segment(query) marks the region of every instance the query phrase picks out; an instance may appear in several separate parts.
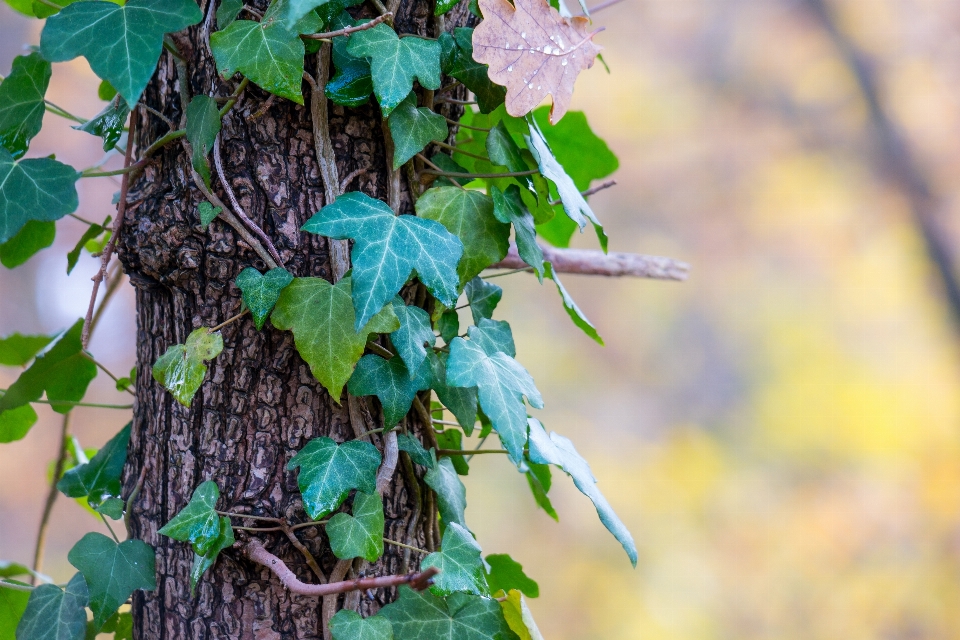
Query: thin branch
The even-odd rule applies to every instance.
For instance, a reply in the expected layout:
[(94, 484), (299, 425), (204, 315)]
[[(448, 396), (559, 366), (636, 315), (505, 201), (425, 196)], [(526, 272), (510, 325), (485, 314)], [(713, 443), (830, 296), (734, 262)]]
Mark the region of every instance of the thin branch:
[(427, 551), (412, 545), (410, 545), (389, 539), (384, 537), (383, 541), (388, 544), (406, 549), (413, 551), (418, 552), (425, 555), (430, 553)]
[(174, 122), (162, 113), (152, 107), (143, 103), (140, 103), (140, 107), (161, 119), (165, 123), (166, 123), (170, 131), (178, 130)]
[(421, 172), (423, 174), (437, 175), (443, 177), (478, 178), (495, 178), (518, 177), (533, 175), (540, 173), (539, 170), (532, 170), (517, 172), (487, 173), (476, 173), (452, 172), (433, 170), (428, 169)]
[(394, 13), (388, 12), (378, 16), (366, 23), (356, 26), (347, 27), (339, 30), (314, 34), (305, 35), (301, 35), (301, 39), (318, 40), (329, 40), (336, 37), (347, 35), (372, 28), (392, 17)]
[(459, 121), (444, 117), (448, 123), (453, 124), (465, 129), (487, 132), (491, 132), (491, 128), (486, 128), (467, 125), (463, 124)]
[[(128, 410), (133, 408), (133, 404), (126, 405), (110, 404), (95, 403), (72, 401), (60, 401), (54, 402), (49, 400), (39, 399), (31, 401), (31, 403), (51, 405), (60, 405), (76, 407), (101, 408), (107, 409)], [(0, 390), (0, 397), (7, 391), (5, 390)]]
[(625, 0), (607, 0), (600, 3), (593, 7), (590, 7), (589, 10), (591, 16), (595, 13), (620, 3)]
[(220, 117), (222, 118), (231, 110), (238, 100), (243, 91), (248, 85), (250, 81), (247, 77), (244, 77), (232, 94), (228, 97), (226, 102), (219, 112)]
[(59, 493), (57, 485), (63, 473), (67, 454), (67, 441), (69, 437), (70, 419), (71, 414), (67, 412), (63, 417), (61, 429), (60, 448), (43, 511), (37, 534), (33, 566), (33, 574), (31, 574), (31, 584), (36, 585), (36, 575), (42, 571), (47, 533), (52, 509)]
[(447, 456), (458, 456), (484, 454), (507, 454), (507, 451), (500, 449), (486, 449), (464, 450), (440, 449), (436, 452), (438, 457)]
[(490, 161), (489, 157), (471, 153), (461, 149), (453, 145), (448, 144), (444, 142), (438, 141), (434, 141), (433, 144), (449, 150), (453, 152), (477, 159), (486, 161)]
[(64, 118), (84, 125), (88, 120), (79, 117), (69, 112), (48, 100), (44, 100), (46, 110), (59, 116)]
[(284, 531), (284, 527), (279, 526), (262, 528), (258, 527), (248, 527), (232, 525), (232, 529), (237, 530), (259, 533), (276, 532), (280, 531)]
[(368, 167), (361, 167), (349, 173), (341, 182), (340, 187), (340, 192), (342, 193), (346, 191), (346, 187), (358, 176), (367, 171), (368, 171)]
[[(437, 171), (443, 172), (443, 169), (424, 156), (422, 153), (417, 153), (416, 156), (417, 157), (426, 164)], [(467, 191), (468, 190), (456, 180), (450, 180), (451, 183), (463, 191)]]
[(217, 515), (235, 518), (257, 520), (275, 523), (281, 525), (285, 524), (285, 521), (279, 518), (252, 515), (221, 511), (216, 511)]
[[(581, 192), (581, 195), (585, 197), (592, 195), (598, 192), (614, 186), (618, 183), (616, 180), (608, 180), (596, 186)], [(554, 206), (562, 203), (560, 199), (559, 199), (548, 201), (548, 205)]]
[[(120, 379), (92, 356), (88, 351), (83, 354), (98, 367), (102, 371), (108, 375), (115, 383), (119, 383)], [(126, 392), (132, 395), (136, 394), (127, 387)]]
[[(545, 262), (550, 261), (555, 272), (616, 277), (627, 276), (666, 280), (683, 281), (688, 277), (689, 265), (671, 258), (627, 253), (613, 253), (605, 254), (599, 251), (572, 249), (563, 249), (541, 246)], [(527, 270), (531, 268), (520, 258), (515, 244), (511, 243), (507, 256), (501, 261), (490, 267), (492, 269), (506, 269)]]
[(109, 522), (103, 514), (98, 512), (98, 514), (117, 544), (120, 544), (120, 541)]
[(0, 588), (3, 588), (12, 590), (29, 592), (33, 591), (36, 587), (34, 586), (24, 585), (1, 579), (0, 580)]
[(290, 526), (290, 530), (299, 530), (297, 529), (313, 526), (318, 526), (323, 525), (329, 522), (329, 520), (321, 520), (317, 521), (312, 521), (291, 525)]
[(221, 323), (208, 330), (212, 333), (221, 329), (238, 320), (244, 316), (249, 313), (249, 309), (244, 309), (244, 310)]
[(478, 103), (474, 100), (464, 100), (456, 99), (444, 96), (442, 96), (436, 99), (436, 103), (450, 103), (460, 105), (474, 105)]
[(327, 579), (312, 553), (307, 548), (298, 538), (290, 526), (285, 526), (281, 528), (293, 546), (303, 555), (308, 565), (321, 583), (325, 583)]
[(92, 336), (110, 301), (122, 282), (124, 274), (122, 268), (117, 268), (115, 273), (110, 278), (104, 298), (97, 308), (90, 325), (90, 333)]
[(375, 342), (369, 341), (365, 345), (369, 350), (382, 357), (386, 359), (391, 359), (394, 355), (393, 353)]

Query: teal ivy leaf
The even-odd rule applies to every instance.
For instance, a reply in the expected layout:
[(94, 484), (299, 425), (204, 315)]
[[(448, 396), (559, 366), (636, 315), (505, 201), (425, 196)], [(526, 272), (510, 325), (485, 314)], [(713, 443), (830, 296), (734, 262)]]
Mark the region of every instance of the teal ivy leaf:
[(551, 501), (547, 495), (552, 483), (552, 476), (549, 465), (535, 463), (527, 459), (525, 463), (527, 467), (525, 474), (529, 487), (537, 505), (541, 508), (552, 518), (556, 521), (559, 521), (559, 517), (553, 506)]
[(24, 335), (15, 333), (5, 338), (0, 338), (0, 365), (15, 366), (24, 366), (52, 341), (53, 337), (41, 335)]
[(448, 458), (442, 458), (429, 469), (424, 477), (425, 483), (436, 493), (439, 513), (444, 523), (448, 525), (454, 523), (465, 527), (466, 490), (451, 462)]
[(524, 595), (518, 590), (511, 590), (506, 593), (506, 598), (499, 601), (507, 624), (520, 640), (544, 640), (525, 601)]
[(356, 612), (349, 610), (339, 610), (330, 621), (330, 628), (334, 640), (393, 640), (394, 637), (390, 621), (378, 615), (364, 619)]
[(518, 590), (528, 597), (536, 599), (539, 595), (539, 585), (523, 572), (522, 565), (514, 560), (508, 554), (491, 554), (486, 557), (486, 564), (490, 567), (485, 576), (491, 593), (495, 594), (499, 591), (508, 592), (512, 590)]
[(51, 77), (51, 64), (42, 58), (39, 53), (32, 53), (26, 56), (17, 56), (13, 62), (11, 72), (0, 84), (0, 146), (5, 148), (16, 158), (22, 157), (27, 150), (30, 140), (38, 134), (41, 128), (45, 109), (44, 97)]
[(529, 456), (532, 461), (542, 464), (554, 464), (572, 478), (576, 487), (593, 502), (602, 523), (621, 544), (635, 567), (637, 562), (637, 551), (632, 536), (605, 498), (597, 488), (595, 479), (586, 460), (580, 456), (570, 440), (554, 432), (548, 435), (537, 419), (529, 419), (530, 452)]
[(454, 33), (445, 32), (440, 35), (439, 41), (442, 51), (442, 72), (460, 81), (476, 96), (481, 113), (489, 113), (504, 103), (506, 92), (505, 88), (490, 81), (487, 70), (488, 66), (473, 60), (472, 28), (459, 27), (454, 29)]
[[(32, 592), (0, 588), (0, 640), (16, 640), (15, 632), (19, 622), (22, 618)], [(384, 620), (389, 627), (389, 621)]]
[(433, 468), (435, 461), (417, 438), (407, 433), (402, 433), (397, 436), (399, 450), (407, 452), (413, 462), (428, 468)]
[(130, 110), (125, 101), (118, 98), (112, 101), (98, 114), (82, 125), (73, 126), (72, 128), (88, 133), (101, 138), (103, 142), (102, 147), (105, 152), (113, 149), (121, 138)]
[[(348, 50), (350, 39), (346, 36), (340, 36), (333, 39), (332, 53), (333, 63), (336, 73), (326, 84), (325, 93), (330, 100), (338, 105), (355, 108), (367, 103), (373, 91), (373, 86), (370, 66), (365, 58), (352, 56)], [(342, 12), (330, 26), (334, 29), (341, 29), (345, 27), (356, 25), (349, 15)], [(337, 0), (330, 0), (327, 5), (337, 5)]]
[(76, 210), (79, 202), (75, 184), (80, 174), (71, 167), (50, 158), (41, 158), (16, 160), (6, 149), (0, 147), (0, 243), (4, 243), (16, 235), (29, 220), (54, 221)]
[[(454, 429), (447, 429), (436, 435), (438, 449), (458, 450), (462, 450), (462, 440), (463, 434), (460, 430)], [(450, 459), (458, 475), (469, 475), (469, 466), (466, 459), (463, 455), (444, 456)]]
[(222, 0), (216, 11), (216, 24), (218, 30), (223, 30), (230, 26), (237, 18), (244, 5), (243, 0)]
[(77, 2), (68, 6), (48, 20), (41, 33), (40, 50), (44, 58), (52, 62), (62, 62), (81, 56), (85, 57), (98, 77), (110, 82), (130, 105), (136, 104), (154, 72), (161, 53), (164, 34), (179, 31), (200, 21), (204, 17), (194, 0), (130, 0), (122, 6), (105, 1)]
[(17, 441), (23, 438), (37, 421), (38, 417), (34, 409), (28, 404), (16, 408), (4, 411), (0, 415), (0, 443), (7, 443)]
[(494, 216), (492, 199), (482, 192), (454, 187), (436, 187), (426, 191), (417, 201), (415, 206), (418, 216), (427, 220), (433, 220), (441, 224), (462, 242), (464, 249), (457, 270), (461, 283), (465, 283), (477, 275), (487, 267), (501, 260), (506, 256), (509, 245), (509, 226), (501, 222)]
[(520, 258), (535, 270), (541, 283), (544, 275), (544, 267), (543, 252), (536, 240), (536, 230), (534, 218), (523, 203), (520, 188), (514, 184), (508, 186), (506, 191), (502, 191), (495, 185), (491, 185), (490, 190), (494, 205), (494, 214), (501, 222), (513, 224), (516, 243)]
[(395, 357), (388, 360), (376, 355), (369, 354), (361, 358), (349, 382), (348, 388), (350, 395), (359, 396), (377, 395), (383, 408), (384, 426), (389, 429), (394, 427), (407, 414), (418, 391), (429, 389), (431, 377), (429, 365), (423, 364), (412, 377), (401, 358)]
[(89, 606), (94, 615), (94, 627), (99, 630), (106, 621), (135, 590), (156, 590), (155, 571), (155, 553), (153, 548), (139, 540), (127, 540), (119, 544), (110, 538), (92, 531), (75, 544), (68, 554), (68, 561), (79, 570), (86, 582), (90, 597)]
[(217, 484), (212, 479), (202, 483), (195, 489), (191, 498), (187, 505), (157, 532), (178, 541), (191, 543), (195, 553), (202, 556), (211, 550), (216, 544), (221, 536), (220, 518), (216, 512), (216, 504), (220, 494)]
[(384, 306), (357, 332), (354, 328), (354, 304), (351, 296), (352, 280), (346, 276), (334, 285), (321, 278), (297, 278), (283, 290), (271, 315), (271, 322), (276, 328), (293, 332), (297, 351), (310, 367), (313, 374), (327, 390), (335, 401), (339, 403), (343, 390), (364, 350), (368, 333), (389, 333), (401, 327), (391, 305)]
[[(396, 215), (385, 203), (358, 192), (350, 192), (339, 197), (335, 202), (324, 207), (304, 224), (301, 229), (336, 239), (351, 239), (355, 241), (352, 251), (354, 306), (357, 312), (355, 327), (359, 331), (400, 289), (415, 271), (432, 295), (444, 305), (453, 306), (457, 297), (457, 264), (463, 252), (462, 243), (439, 223), (409, 215)], [(355, 34), (353, 38), (376, 30), (371, 29)]]
[(21, 640), (83, 640), (87, 626), (86, 608), (89, 598), (88, 588), (83, 575), (76, 573), (64, 588), (51, 584), (41, 585), (31, 592), (23, 616), (16, 628), (16, 639)]
[(119, 520), (123, 515), (125, 505), (124, 501), (116, 497), (108, 497), (95, 507), (95, 511), (100, 514), (115, 520)]
[(416, 376), (427, 356), (427, 346), (432, 348), (435, 344), (436, 338), (430, 323), (430, 317), (424, 310), (414, 306), (407, 306), (398, 296), (393, 299), (393, 309), (400, 322), (400, 328), (391, 334), (391, 341), (398, 354), (405, 364), (411, 378)]
[(416, 37), (399, 38), (395, 31), (385, 24), (380, 24), (375, 27), (351, 35), (348, 48), (349, 54), (369, 59), (374, 91), (385, 117), (411, 93), (415, 78), (425, 89), (440, 89), (440, 46), (438, 42)]
[(192, 164), (197, 173), (201, 176), (209, 189), (211, 174), (208, 156), (221, 129), (221, 121), (218, 104), (215, 99), (204, 95), (198, 95), (189, 102), (186, 111), (186, 136), (192, 148)]
[(502, 352), (512, 357), (516, 356), (515, 344), (509, 323), (505, 321), (496, 321), (484, 318), (476, 325), (468, 328), (468, 335), (483, 351), (492, 356), (498, 352)]
[(293, 276), (283, 268), (279, 267), (269, 270), (266, 274), (262, 274), (257, 270), (251, 267), (246, 267), (236, 279), (235, 283), (241, 290), (244, 302), (251, 311), (256, 328), (260, 331), (270, 312), (274, 307), (282, 292), (293, 280)]
[(88, 242), (92, 241), (99, 237), (105, 230), (105, 225), (109, 224), (111, 217), (108, 216), (103, 225), (96, 224), (90, 225), (82, 235), (72, 250), (67, 255), (67, 274), (69, 275), (78, 263), (81, 252)]
[(562, 299), (564, 308), (574, 324), (578, 327), (588, 336), (602, 346), (605, 344), (596, 329), (578, 306), (562, 284), (558, 276), (554, 271), (550, 262), (544, 262), (545, 269), (547, 277), (553, 280)]
[(449, 134), (448, 126), (444, 117), (426, 108), (417, 108), (417, 94), (412, 91), (391, 113), (388, 119), (389, 126), (394, 145), (393, 168), (397, 169), (432, 142), (445, 141)]
[(449, 355), (444, 352), (439, 354), (431, 351), (429, 355), (433, 376), (432, 388), (443, 405), (452, 412), (467, 436), (472, 435), (477, 416), (478, 400), (476, 388), (465, 388), (447, 385), (447, 377), (446, 366)]
[(480, 546), (466, 528), (456, 523), (447, 523), (439, 552), (428, 555), (421, 563), (421, 570), (434, 566), (441, 571), (435, 578), (430, 591), (436, 595), (442, 596), (457, 592), (462, 592), (483, 595), (489, 592), (483, 565)]
[(76, 402), (82, 398), (90, 382), (96, 376), (97, 368), (91, 359), (83, 352), (80, 338), (83, 324), (83, 320), (78, 320), (70, 329), (66, 331), (48, 351), (36, 358), (31, 366), (19, 376), (0, 399), (0, 413), (39, 400), (45, 392), (55, 411), (64, 414), (73, 408), (72, 404), (58, 404), (64, 402)]
[(126, 458), (132, 425), (128, 423), (125, 427), (105, 444), (90, 461), (68, 470), (57, 484), (57, 489), (67, 497), (76, 498), (86, 497), (90, 505), (94, 507), (111, 497), (119, 497), (121, 493), (121, 477)]
[(212, 332), (206, 327), (200, 327), (189, 334), (185, 344), (171, 345), (162, 356), (157, 360), (152, 369), (153, 378), (165, 388), (184, 406), (189, 407), (194, 396), (203, 382), (207, 369), (204, 363), (218, 356), (224, 347), (221, 332)]
[(459, 334), (459, 315), (455, 309), (447, 309), (442, 312), (436, 320), (436, 330), (445, 343), (449, 343), (453, 339)]
[(378, 615), (387, 618), (392, 624), (394, 632), (398, 638), (421, 638), (433, 640), (513, 640), (515, 637), (509, 628), (497, 600), (463, 593), (455, 593), (443, 600), (428, 591), (418, 593), (405, 585), (400, 587), (398, 600), (384, 607)]
[(532, 407), (543, 408), (542, 399), (528, 372), (510, 356), (501, 352), (489, 354), (476, 342), (457, 338), (451, 344), (450, 356), (447, 362), (447, 383), (453, 386), (478, 388), (479, 404), (499, 435), (502, 443), (513, 461), (519, 464), (527, 438), (526, 429), (526, 410), (522, 398), (525, 394)]
[(465, 287), (465, 292), (475, 324), (479, 324), (482, 319), (488, 319), (492, 318), (493, 313), (502, 298), (503, 291), (501, 287), (484, 280), (478, 276), (469, 281)]
[(382, 497), (377, 493), (358, 492), (354, 495), (352, 514), (338, 513), (331, 518), (326, 527), (326, 532), (333, 552), (338, 558), (347, 559), (362, 557), (370, 562), (374, 562), (383, 554), (384, 516)]
[(213, 539), (207, 551), (201, 555), (194, 552), (194, 559), (190, 574), (191, 576), (191, 596), (195, 593), (196, 586), (200, 578), (207, 570), (213, 566), (220, 552), (233, 546), (235, 540), (233, 531), (229, 517), (224, 516), (219, 518), (219, 532), (216, 538)]
[(222, 208), (218, 206), (214, 207), (209, 201), (203, 201), (198, 206), (198, 215), (200, 219), (201, 226), (205, 231), (211, 222), (222, 212)]
[(0, 245), (0, 262), (4, 267), (12, 269), (24, 263), (39, 251), (52, 245), (56, 235), (56, 226), (54, 222), (29, 220), (16, 235)]
[(354, 440), (338, 445), (329, 437), (320, 437), (312, 440), (288, 462), (287, 469), (292, 470), (299, 467), (298, 483), (303, 499), (305, 512), (314, 520), (321, 518), (337, 509), (346, 498), (350, 490), (357, 489), (366, 493), (374, 493), (376, 489), (376, 474), (382, 458), (378, 450), (369, 442)]

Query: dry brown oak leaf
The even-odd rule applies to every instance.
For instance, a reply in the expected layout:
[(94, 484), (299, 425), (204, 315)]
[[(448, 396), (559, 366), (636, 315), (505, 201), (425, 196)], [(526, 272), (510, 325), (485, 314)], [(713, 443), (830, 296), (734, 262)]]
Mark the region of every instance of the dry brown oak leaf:
[(550, 94), (554, 97), (549, 120), (555, 125), (567, 111), (577, 75), (583, 70), (590, 68), (602, 48), (591, 40), (601, 29), (588, 32), (589, 20), (583, 17), (564, 18), (544, 0), (515, 0), (515, 6), (506, 0), (478, 0), (484, 19), (476, 28), (473, 35), (474, 60), (489, 65), (488, 74), (491, 81), (507, 88), (506, 110), (511, 116), (522, 117), (538, 106)]

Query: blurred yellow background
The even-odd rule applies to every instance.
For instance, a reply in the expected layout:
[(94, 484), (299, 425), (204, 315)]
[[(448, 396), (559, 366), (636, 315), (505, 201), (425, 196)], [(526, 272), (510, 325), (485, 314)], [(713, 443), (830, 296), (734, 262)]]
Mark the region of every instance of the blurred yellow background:
[[(544, 425), (571, 438), (592, 466), (601, 488), (637, 539), (641, 557), (636, 570), (569, 480), (556, 472), (552, 495), (561, 523), (536, 510), (524, 480), (497, 456), (477, 457), (468, 476), (468, 520), (486, 553), (510, 553), (541, 584), (541, 597), (530, 604), (548, 640), (946, 639), (960, 637), (960, 339), (903, 192), (880, 171), (867, 107), (852, 74), (821, 24), (800, 0), (628, 0), (595, 15), (610, 75), (599, 65), (581, 76), (573, 102), (620, 158), (619, 186), (592, 197), (593, 209), (606, 225), (613, 250), (669, 255), (692, 263), (691, 279), (685, 284), (566, 276), (564, 282), (608, 343), (597, 347), (569, 322), (553, 289), (523, 274), (495, 281), (506, 289), (498, 316), (513, 324), (521, 362), (530, 370), (545, 398)], [(941, 204), (939, 214), (949, 245), (960, 247), (958, 208), (960, 156), (960, 3), (948, 0), (832, 0), (839, 28), (870, 60), (884, 106), (896, 121)], [(68, 279), (64, 259), (83, 226), (69, 219), (59, 222), (57, 244), (15, 271), (0, 270), (0, 333), (58, 331), (84, 313), (96, 262), (87, 255)], [(41, 421), (21, 442), (0, 446), (0, 559), (30, 561), (47, 467), (56, 447), (60, 417), (40, 407)], [(129, 288), (113, 303), (91, 350), (114, 371), (128, 371), (133, 361), (133, 296)], [(60, 581), (70, 576), (65, 551), (85, 531), (103, 527), (74, 503), (61, 498), (55, 510), (46, 570)], [(100, 160), (99, 141), (48, 115), (31, 156), (54, 153), (79, 168)], [(55, 65), (49, 99), (87, 117), (99, 110), (95, 79), (84, 61)], [(0, 73), (6, 73), (23, 44), (37, 44), (40, 27), (0, 4)], [(85, 446), (98, 447), (123, 424), (114, 411), (77, 410), (74, 431)], [(108, 215), (116, 183), (81, 181), (81, 215), (98, 221)], [(88, 397), (116, 403), (121, 397), (101, 375)], [(594, 248), (596, 239), (585, 233), (573, 245)], [(8, 386), (17, 372), (3, 369), (0, 385)]]

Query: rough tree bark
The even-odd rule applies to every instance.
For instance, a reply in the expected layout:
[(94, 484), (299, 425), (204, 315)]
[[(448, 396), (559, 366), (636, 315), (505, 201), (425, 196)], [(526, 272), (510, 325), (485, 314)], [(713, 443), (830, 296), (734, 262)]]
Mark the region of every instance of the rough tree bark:
[[(151, 378), (151, 366), (170, 345), (184, 342), (191, 330), (220, 323), (240, 311), (241, 297), (232, 280), (248, 265), (264, 271), (264, 262), (219, 219), (204, 232), (195, 211), (203, 197), (190, 179), (189, 160), (180, 145), (171, 145), (156, 156), (131, 186), (126, 224), (117, 250), (136, 290), (138, 343), (136, 405), (124, 484), (128, 495), (145, 466), (145, 482), (133, 507), (132, 534), (157, 548), (157, 590), (133, 595), (136, 639), (307, 639), (324, 637), (320, 600), (288, 593), (270, 572), (244, 558), (239, 550), (247, 534), (238, 531), (238, 541), (201, 580), (195, 596), (190, 595), (191, 548), (156, 533), (159, 528), (184, 507), (197, 484), (213, 478), (223, 491), (219, 509), (305, 521), (294, 472), (286, 470), (287, 461), (313, 437), (328, 436), (339, 442), (356, 437), (358, 429), (382, 426), (377, 401), (349, 402), (329, 397), (294, 349), (292, 335), (267, 326), (259, 333), (248, 316), (223, 329), (225, 349), (210, 365), (207, 377), (189, 409), (182, 407)], [(221, 144), (225, 174), (246, 213), (270, 235), (289, 271), (295, 275), (331, 278), (330, 254), (325, 239), (299, 231), (299, 227), (326, 202), (313, 139), (308, 85), (304, 84), (305, 106), (269, 96), (251, 84), (222, 124)], [(359, 171), (346, 188), (387, 200), (389, 174), (378, 106), (372, 102), (355, 110), (328, 104), (331, 137), (341, 178)], [(430, 550), (436, 547), (435, 510), (425, 487), (408, 485), (402, 459), (385, 495), (386, 537)], [(187, 65), (191, 95), (229, 96), (239, 82), (218, 77), (200, 24), (175, 39)], [(165, 52), (143, 102), (178, 123), (181, 116), (180, 78), (170, 52)], [(432, 1), (404, 0), (397, 13), (397, 31), (437, 36)], [(305, 582), (318, 582), (303, 556), (281, 532), (256, 535)], [(319, 528), (304, 528), (296, 531), (328, 579), (338, 563)], [(347, 606), (369, 615), (397, 596), (395, 588), (339, 597), (333, 610)], [(391, 575), (405, 570), (402, 549), (387, 545), (384, 557), (372, 566), (357, 562), (347, 574)], [(136, 144), (140, 150), (168, 130), (161, 118), (140, 109)], [(467, 21), (465, 2), (446, 18), (447, 29)], [(400, 211), (412, 210), (408, 183), (401, 178)], [(405, 426), (424, 438), (426, 426), (410, 415)], [(456, 120), (460, 110), (444, 104), (445, 115)], [(355, 16), (372, 16), (368, 7), (356, 7)], [(223, 188), (214, 178), (214, 191), (226, 202)], [(308, 55), (306, 69), (316, 70), (315, 58)], [(414, 552), (409, 569), (415, 569), (420, 559)], [(265, 10), (266, 0), (247, 4)], [(381, 436), (374, 435), (371, 441), (382, 449)]]

